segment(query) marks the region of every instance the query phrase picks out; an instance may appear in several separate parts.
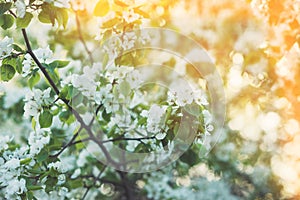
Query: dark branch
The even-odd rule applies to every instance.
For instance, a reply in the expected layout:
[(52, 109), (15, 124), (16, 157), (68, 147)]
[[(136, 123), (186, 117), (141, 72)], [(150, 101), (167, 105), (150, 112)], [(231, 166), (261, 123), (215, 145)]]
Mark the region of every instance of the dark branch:
[(155, 139), (155, 136), (150, 136), (152, 137), (148, 137), (134, 138), (126, 138), (122, 137), (113, 139), (107, 140), (102, 141), (102, 143), (114, 142), (119, 141), (138, 141), (142, 142), (142, 140), (148, 140)]

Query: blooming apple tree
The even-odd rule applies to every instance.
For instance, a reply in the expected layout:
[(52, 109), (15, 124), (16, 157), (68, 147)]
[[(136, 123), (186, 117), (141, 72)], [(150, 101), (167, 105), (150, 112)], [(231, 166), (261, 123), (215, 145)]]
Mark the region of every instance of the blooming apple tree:
[[(113, 197), (119, 199), (137, 199), (145, 194), (137, 192), (143, 188), (138, 183), (146, 183), (149, 177), (131, 172), (147, 172), (159, 169), (164, 166), (171, 163), (173, 168), (180, 171), (188, 166), (192, 166), (200, 162), (198, 153), (210, 145), (204, 142), (214, 129), (212, 117), (208, 108), (209, 103), (205, 91), (193, 77), (189, 78), (188, 73), (180, 73), (173, 69), (183, 64), (180, 59), (166, 56), (168, 60), (142, 47), (150, 44), (160, 36), (152, 36), (150, 31), (142, 31), (145, 25), (157, 26), (166, 23), (168, 14), (151, 17), (152, 6), (167, 10), (174, 2), (136, 3), (130, 1), (110, 0), (101, 0), (97, 2), (87, 2), (60, 0), (0, 0), (0, 22), (2, 38), (0, 42), (1, 80), (5, 86), (4, 91), (5, 100), (1, 104), (3, 123), (12, 123), (10, 129), (17, 130), (18, 134), (0, 134), (0, 198), (13, 199), (108, 199)], [(13, 102), (8, 102), (10, 84), (16, 86), (11, 92), (14, 98)], [(145, 191), (151, 199), (151, 184)], [(156, 66), (148, 61), (156, 57)], [(90, 32), (96, 25), (98, 34)], [(13, 122), (8, 122), (9, 117), (14, 118)], [(159, 44), (165, 41), (161, 36)], [(162, 66), (167, 66), (165, 71)]]

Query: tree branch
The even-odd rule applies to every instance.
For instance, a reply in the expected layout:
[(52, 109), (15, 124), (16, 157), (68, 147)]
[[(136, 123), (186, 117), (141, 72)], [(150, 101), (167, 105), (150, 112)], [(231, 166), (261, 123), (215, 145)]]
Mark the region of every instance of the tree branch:
[[(107, 162), (112, 164), (117, 167), (120, 166), (118, 165), (120, 164), (113, 160), (109, 153), (103, 144), (99, 141), (98, 140), (93, 133), (90, 126), (86, 124), (85, 123), (83, 119), (80, 115), (73, 107), (69, 105), (69, 101), (65, 98), (59, 97), (66, 105), (70, 110), (81, 125), (82, 128), (86, 130), (92, 141), (94, 141), (100, 148), (104, 154)], [(33, 59), (34, 61), (42, 72), (57, 95), (60, 96), (60, 92), (58, 88), (51, 78), (50, 76), (44, 67), (37, 58), (33, 52), (30, 43), (25, 29), (22, 29), (22, 33), (25, 41), (28, 52)]]
[(155, 136), (150, 136), (152, 137), (148, 137), (134, 138), (124, 138), (122, 137), (113, 139), (107, 140), (102, 141), (102, 143), (105, 143), (119, 141), (138, 141), (142, 142), (142, 140), (148, 140), (155, 139)]

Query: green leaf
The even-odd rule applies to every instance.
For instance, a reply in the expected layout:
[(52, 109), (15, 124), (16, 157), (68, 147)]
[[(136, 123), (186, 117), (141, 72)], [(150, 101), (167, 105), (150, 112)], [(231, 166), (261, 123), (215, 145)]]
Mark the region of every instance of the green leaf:
[(50, 18), (48, 14), (46, 13), (48, 12), (41, 11), (38, 16), (39, 21), (43, 23), (52, 23)]
[(16, 44), (12, 44), (13, 49), (18, 52), (24, 52), (24, 51), (21, 47)]
[(78, 179), (74, 180), (67, 181), (69, 182), (67, 183), (69, 186), (70, 187), (73, 189), (78, 188), (83, 186), (83, 184), (82, 180)]
[(102, 118), (106, 121), (110, 121), (111, 115), (112, 114), (108, 114), (105, 109), (102, 113)]
[(34, 174), (40, 174), (44, 173), (44, 172), (38, 169), (27, 169), (28, 172)]
[(110, 28), (114, 26), (119, 22), (121, 21), (117, 18), (112, 18), (114, 19), (111, 19), (103, 23), (101, 27), (104, 28)]
[(68, 11), (65, 9), (57, 9), (56, 15), (56, 19), (59, 25), (63, 25), (64, 28), (66, 28), (68, 21), (69, 17), (68, 15)]
[(45, 191), (48, 193), (53, 190), (55, 186), (56, 186), (58, 181), (57, 177), (47, 177), (47, 179), (45, 183), (46, 186)]
[(200, 161), (200, 159), (198, 155), (191, 149), (190, 149), (184, 153), (180, 158), (181, 161), (191, 166), (193, 166), (199, 163)]
[(31, 90), (39, 81), (40, 79), (40, 76), (38, 72), (37, 72), (33, 74), (32, 75), (28, 80), (28, 84)]
[(8, 64), (3, 64), (5, 65), (2, 65), (0, 69), (1, 79), (3, 81), (7, 81), (11, 80), (14, 76), (16, 71), (15, 71), (14, 67)]
[(53, 25), (54, 27), (55, 18), (53, 18), (53, 14), (54, 15), (50, 10), (52, 9), (48, 8), (50, 6), (43, 6), (42, 9), (43, 10), (39, 13), (38, 18), (40, 22), (44, 23), (48, 23)]
[(22, 28), (20, 29), (24, 28), (28, 27), (28, 26), (31, 21), (33, 17), (33, 15), (31, 13), (27, 12), (26, 12), (25, 16), (22, 18), (17, 18), (16, 21), (17, 28)]
[(44, 63), (44, 67), (47, 68), (48, 71), (51, 79), (52, 79), (54, 83), (58, 84), (60, 79), (59, 76), (59, 75), (58, 71), (48, 65), (45, 65)]
[(2, 15), (11, 8), (12, 4), (13, 3), (0, 3), (0, 15)]
[(52, 68), (63, 68), (67, 66), (70, 62), (71, 61), (65, 61), (58, 60), (54, 61), (48, 65)]
[(32, 118), (32, 122), (31, 122), (33, 130), (37, 130), (35, 129), (36, 125), (36, 121), (34, 117)]
[(73, 116), (72, 112), (68, 110), (69, 111), (65, 111), (61, 112), (60, 116), (59, 114), (59, 119), (64, 123), (68, 124), (69, 125), (75, 121), (75, 117)]
[(20, 161), (21, 166), (22, 165), (25, 165), (30, 163), (32, 159), (33, 158), (26, 158)]
[(5, 15), (0, 16), (0, 21), (2, 25), (0, 26), (5, 30), (6, 30), (12, 27), (14, 23), (14, 19), (11, 15), (7, 14), (3, 14)]
[(39, 190), (43, 189), (43, 187), (42, 186), (30, 185), (26, 187), (28, 188), (27, 189), (30, 191)]
[(44, 149), (42, 149), (40, 153), (36, 156), (36, 158), (38, 162), (42, 162), (46, 160), (48, 157), (48, 151), (47, 151)]
[(39, 119), (39, 121), (41, 128), (47, 128), (51, 126), (53, 118), (53, 115), (48, 111), (44, 111), (44, 112), (40, 114)]
[(64, 28), (66, 28), (68, 21), (69, 17), (68, 14), (68, 10), (63, 8), (58, 8), (50, 4), (45, 3), (42, 7), (42, 11), (39, 13), (38, 17), (39, 21), (43, 23), (47, 23), (52, 24), (53, 27), (55, 24), (55, 22), (56, 20), (60, 27), (62, 24)]
[(110, 7), (108, 0), (99, 0), (94, 9), (93, 15), (94, 14), (96, 16), (101, 17), (105, 16), (109, 11)]

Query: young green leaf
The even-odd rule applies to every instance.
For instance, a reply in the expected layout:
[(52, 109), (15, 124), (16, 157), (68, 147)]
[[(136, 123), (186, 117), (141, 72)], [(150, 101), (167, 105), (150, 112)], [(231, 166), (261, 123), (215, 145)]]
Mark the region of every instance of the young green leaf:
[(16, 51), (21, 53), (25, 51), (21, 48), (21, 47), (16, 44), (12, 44), (13, 49)]
[(54, 25), (54, 24), (53, 20), (52, 20), (50, 15), (48, 11), (44, 10), (43, 10), (39, 13), (38, 17), (39, 21), (43, 23), (46, 23)]
[(33, 15), (31, 13), (27, 12), (26, 12), (25, 16), (22, 18), (17, 18), (16, 21), (17, 28), (22, 28), (20, 29), (24, 28), (28, 27), (28, 26), (31, 21), (33, 17)]
[(39, 123), (42, 129), (43, 128), (47, 128), (51, 126), (53, 118), (53, 115), (48, 111), (44, 111), (44, 112), (40, 114), (39, 119)]
[(7, 81), (11, 80), (14, 76), (16, 71), (15, 71), (14, 67), (8, 64), (3, 64), (0, 69), (1, 80), (3, 81)]
[(7, 14), (3, 14), (5, 15), (0, 16), (0, 20), (2, 25), (0, 26), (5, 30), (6, 30), (12, 27), (14, 23), (14, 19), (11, 15)]
[(70, 62), (69, 61), (65, 61), (58, 60), (54, 61), (48, 65), (52, 68), (63, 68), (67, 66)]
[(32, 75), (28, 80), (28, 84), (31, 90), (38, 82), (39, 82), (40, 78), (39, 72), (38, 74), (37, 72), (33, 74)]
[(69, 17), (68, 15), (68, 11), (65, 9), (57, 9), (56, 14), (56, 19), (59, 25), (63, 25), (64, 28), (66, 28), (68, 21)]

